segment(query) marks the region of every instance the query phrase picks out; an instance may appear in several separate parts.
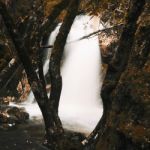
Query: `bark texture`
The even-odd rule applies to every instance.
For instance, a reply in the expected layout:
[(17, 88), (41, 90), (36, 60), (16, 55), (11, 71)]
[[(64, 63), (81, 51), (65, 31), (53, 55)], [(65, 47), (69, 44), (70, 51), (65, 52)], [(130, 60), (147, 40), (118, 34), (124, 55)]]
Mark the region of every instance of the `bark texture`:
[[(24, 37), (24, 42), (22, 39), (21, 31), (18, 29), (14, 22), (14, 21), (7, 11), (6, 5), (2, 2), (0, 2), (0, 12), (2, 16), (5, 25), (8, 31), (10, 37), (14, 45), (16, 51), (21, 62), (22, 63), (27, 75), (31, 88), (41, 110), (44, 119), (46, 132), (46, 137), (48, 141), (52, 146), (53, 149), (56, 149), (57, 145), (56, 137), (62, 133), (62, 127), (61, 125), (56, 123), (54, 114), (50, 108), (48, 100), (48, 98), (45, 85), (42, 83), (44, 83), (43, 78), (43, 73), (40, 69), (40, 73), (39, 76), (37, 75), (30, 59), (27, 51), (26, 48), (28, 49), (30, 45), (30, 49), (35, 48), (35, 47), (38, 49), (37, 43), (41, 40), (39, 40), (40, 34), (42, 34), (44, 38), (46, 36), (41, 33), (43, 31), (42, 30), (45, 26), (34, 28), (39, 29), (36, 31), (42, 31), (35, 34), (39, 37), (34, 39), (35, 43), (34, 44), (33, 39), (31, 33)], [(55, 19), (56, 19), (57, 15), (59, 15), (62, 10), (57, 8), (52, 11), (52, 17), (48, 17), (50, 22), (44, 25), (48, 26), (48, 25), (52, 28), (51, 23), (52, 25)], [(40, 68), (41, 70), (42, 66), (42, 62), (40, 61), (39, 69)], [(27, 46), (26, 47), (26, 42), (30, 40), (29, 45)], [(67, 6), (66, 2), (65, 1), (65, 6)], [(63, 8), (61, 4), (61, 7), (63, 10), (64, 6)], [(28, 25), (32, 28), (32, 25)], [(30, 24), (31, 23), (32, 24), (32, 22), (28, 23)], [(26, 34), (29, 32), (25, 33)], [(31, 39), (30, 38), (31, 35)]]
[(148, 127), (149, 121), (148, 117), (150, 113), (148, 109), (150, 100), (148, 90), (149, 92), (149, 71), (146, 64), (150, 64), (149, 63), (150, 44), (148, 39), (150, 38), (149, 33), (150, 29), (148, 25), (144, 26), (140, 21), (145, 8), (149, 1), (133, 0), (131, 3), (130, 9), (127, 18), (126, 24), (123, 30), (120, 40), (116, 55), (112, 61), (109, 65), (102, 89), (101, 95), (103, 100), (104, 108), (104, 113), (102, 119), (98, 125), (97, 128), (99, 134), (97, 140), (98, 138), (98, 142), (96, 145), (96, 150), (113, 150), (149, 150), (149, 144), (150, 134)]
[(68, 10), (67, 15), (64, 21), (64, 22), (60, 28), (59, 34), (58, 35), (54, 44), (54, 48), (53, 48), (50, 60), (50, 75), (52, 88), (50, 97), (50, 101), (53, 103), (53, 108), (58, 112), (59, 99), (60, 97), (62, 85), (62, 78), (60, 74), (61, 62), (62, 57), (65, 44), (66, 44), (67, 37), (72, 25), (75, 18), (77, 14), (79, 5), (79, 0), (72, 0), (70, 3)]

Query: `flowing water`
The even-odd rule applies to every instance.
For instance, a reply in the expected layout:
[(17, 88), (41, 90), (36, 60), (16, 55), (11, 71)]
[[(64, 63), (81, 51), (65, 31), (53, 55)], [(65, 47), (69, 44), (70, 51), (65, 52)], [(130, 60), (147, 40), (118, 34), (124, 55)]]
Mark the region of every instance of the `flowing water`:
[[(86, 39), (80, 40), (79, 39), (86, 35), (92, 33), (100, 28), (99, 26), (97, 17), (90, 18), (90, 16), (82, 15), (81, 16), (77, 16), (73, 24), (70, 32), (68, 36), (66, 45), (65, 47), (62, 61), (61, 72), (63, 83), (59, 107), (59, 115), (64, 127), (65, 128), (71, 130), (80, 132), (88, 134), (92, 131), (101, 117), (103, 111), (102, 102), (100, 96), (102, 70), (101, 69), (101, 58), (99, 44), (98, 40), (98, 36), (94, 36)], [(42, 118), (41, 113), (35, 101), (34, 103), (34, 97), (32, 91), (29, 95), (28, 100), (24, 103), (19, 105), (26, 108), (27, 112), (29, 112), (31, 120), (35, 117), (39, 119)], [(49, 45), (53, 44), (58, 33), (61, 24), (60, 23), (52, 33), (49, 39)], [(44, 65), (44, 73), (46, 74), (48, 71), (49, 59), (47, 58)]]

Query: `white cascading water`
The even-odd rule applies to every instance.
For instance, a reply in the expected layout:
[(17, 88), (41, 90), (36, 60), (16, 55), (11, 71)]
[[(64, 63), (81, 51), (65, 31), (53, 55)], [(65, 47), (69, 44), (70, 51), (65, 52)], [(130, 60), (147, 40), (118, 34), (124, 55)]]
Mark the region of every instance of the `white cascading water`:
[[(98, 36), (95, 36), (81, 40), (77, 40), (99, 29), (98, 17), (93, 17), (85, 15), (80, 15), (82, 16), (77, 16), (73, 24), (70, 32), (68, 36), (66, 45), (65, 47), (62, 61), (61, 72), (63, 83), (59, 107), (59, 115), (64, 127), (66, 129), (84, 133), (89, 134), (95, 127), (97, 123), (101, 117), (103, 112), (102, 102), (100, 96), (101, 82), (102, 84), (101, 78), (102, 74), (101, 67), (101, 58), (99, 44)], [(30, 114), (31, 119), (34, 117), (41, 118), (41, 113), (38, 106), (35, 102), (33, 104), (34, 98), (32, 91), (27, 100), (23, 105)], [(49, 45), (53, 45), (54, 42), (59, 31), (60, 25), (58, 25), (51, 35), (49, 41)], [(50, 59), (46, 59), (44, 66), (44, 73), (46, 74), (48, 72), (49, 60)]]

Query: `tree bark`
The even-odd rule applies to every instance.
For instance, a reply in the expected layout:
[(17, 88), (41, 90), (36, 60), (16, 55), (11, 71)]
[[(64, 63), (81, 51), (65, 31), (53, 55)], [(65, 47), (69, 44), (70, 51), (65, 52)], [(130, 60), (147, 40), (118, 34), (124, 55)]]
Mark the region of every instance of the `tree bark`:
[(87, 141), (92, 144), (94, 144), (98, 141), (96, 140), (103, 141), (103, 135), (107, 133), (106, 129), (108, 129), (107, 121), (109, 120), (108, 118), (112, 105), (113, 101), (112, 100), (112, 94), (115, 89), (120, 81), (120, 78), (122, 74), (125, 70), (127, 66), (130, 54), (132, 49), (133, 43), (135, 39), (135, 34), (138, 26), (137, 25), (137, 21), (142, 12), (144, 8), (145, 2), (145, 0), (141, 1), (142, 0), (133, 0), (131, 3), (128, 14), (126, 19), (126, 23), (124, 26), (123, 31), (121, 35), (117, 51), (112, 61), (108, 66), (107, 72), (105, 77), (101, 92), (102, 99), (103, 103), (103, 109), (104, 107), (103, 115), (101, 119), (94, 130), (88, 138), (88, 140)]
[[(56, 131), (56, 128), (59, 129), (59, 133), (61, 132), (62, 134), (62, 131), (60, 131), (60, 128), (62, 129), (63, 128), (59, 126), (59, 128), (57, 128), (57, 125), (55, 121), (56, 120), (53, 112), (51, 112), (51, 109), (50, 109), (48, 104), (49, 102), (47, 94), (46, 89), (42, 83), (41, 80), (39, 80), (43, 78), (41, 76), (44, 73), (40, 74), (40, 79), (39, 78), (34, 69), (33, 68), (29, 55), (26, 50), (25, 44), (22, 38), (11, 17), (8, 13), (5, 5), (1, 1), (0, 3), (0, 12), (2, 16), (6, 27), (8, 31), (10, 38), (11, 36), (12, 42), (13, 42), (19, 58), (22, 63), (27, 75), (28, 79), (30, 85), (36, 100), (41, 110), (44, 120), (45, 124), (46, 134), (48, 141), (53, 147), (54, 149), (56, 146), (56, 140), (54, 134), (56, 134), (57, 133), (52, 131)], [(55, 19), (56, 15), (52, 18)], [(51, 26), (50, 23), (49, 26)], [(60, 11), (59, 12), (60, 14)], [(58, 13), (57, 14), (58, 16)]]
[(96, 145), (96, 150), (102, 149), (103, 150), (113, 150), (111, 149), (120, 150), (149, 150), (149, 139), (150, 139), (148, 127), (148, 116), (149, 112), (148, 107), (150, 101), (148, 92), (150, 87), (145, 84), (149, 82), (149, 70), (146, 66), (150, 63), (149, 60), (149, 53), (150, 55), (149, 44), (149, 26), (142, 26), (140, 22), (143, 13), (146, 5), (149, 3), (145, 1), (135, 0), (131, 2), (131, 6), (127, 19), (127, 23), (122, 34), (121, 40), (118, 49), (117, 53), (114, 59), (108, 69), (106, 77), (103, 86), (102, 93), (102, 97), (104, 104), (104, 117), (103, 121), (101, 125), (101, 129), (98, 129), (98, 135), (99, 133), (98, 141)]
[(60, 73), (61, 61), (65, 44), (66, 44), (67, 37), (72, 25), (75, 18), (77, 14), (79, 5), (79, 0), (72, 0), (70, 3), (68, 10), (67, 15), (61, 27), (58, 35), (54, 44), (54, 48), (53, 48), (50, 60), (50, 66), (49, 68), (52, 87), (51, 91), (50, 100), (53, 105), (52, 105), (54, 109), (58, 112), (59, 99), (60, 97), (62, 85), (62, 78)]
[(150, 44), (149, 40), (150, 36), (150, 26), (141, 26), (140, 24), (136, 32), (135, 39), (128, 62), (128, 64), (125, 70), (122, 74), (118, 83), (116, 87), (111, 95), (111, 101), (112, 99), (111, 108), (107, 111), (109, 111), (106, 122), (105, 126), (105, 130), (103, 134), (99, 139), (95, 150), (99, 150), (100, 147), (102, 147), (102, 150), (111, 150), (112, 148), (116, 150), (149, 150), (149, 141), (150, 137), (149, 130), (149, 116), (150, 94), (149, 92), (150, 88), (149, 84), (150, 80), (150, 71), (148, 66), (150, 65), (150, 52), (149, 48)]
[[(49, 106), (52, 112), (54, 113), (55, 117), (55, 122), (58, 126), (59, 123), (59, 129), (55, 128), (58, 130), (60, 130), (62, 125), (61, 126), (61, 122), (58, 116), (58, 110), (59, 102), (62, 86), (62, 78), (60, 73), (61, 61), (65, 44), (66, 44), (67, 37), (72, 25), (75, 18), (77, 14), (79, 5), (79, 0), (73, 0), (69, 2), (71, 3), (70, 4), (67, 10), (67, 14), (61, 27), (60, 26), (60, 30), (56, 38), (53, 49), (51, 55), (50, 60), (49, 69), (51, 84), (51, 90), (50, 97)], [(60, 136), (59, 139), (57, 140), (60, 140)]]

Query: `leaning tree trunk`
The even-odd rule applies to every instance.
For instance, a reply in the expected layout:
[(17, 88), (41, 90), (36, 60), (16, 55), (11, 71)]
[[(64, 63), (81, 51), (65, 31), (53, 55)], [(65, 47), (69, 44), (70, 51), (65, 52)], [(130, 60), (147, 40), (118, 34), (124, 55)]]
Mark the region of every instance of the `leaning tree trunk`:
[[(38, 37), (33, 40), (33, 35), (30, 33), (25, 33), (26, 36), (21, 36), (20, 32), (17, 28), (12, 18), (9, 14), (4, 3), (0, 2), (0, 12), (2, 16), (10, 37), (13, 43), (19, 58), (26, 72), (30, 86), (37, 102), (41, 110), (44, 119), (46, 132), (46, 137), (48, 142), (48, 146), (52, 149), (59, 149), (60, 138), (63, 134), (63, 129), (60, 120), (58, 116), (58, 108), (59, 100), (61, 92), (62, 84), (62, 80), (60, 74), (60, 64), (63, 52), (67, 37), (72, 25), (73, 21), (77, 14), (80, 0), (73, 0), (69, 1), (65, 0), (62, 0), (54, 9), (51, 14), (48, 18), (48, 21), (43, 20), (42, 26), (37, 26), (34, 34)], [(47, 30), (51, 32), (53, 23), (61, 12), (61, 11), (68, 6), (67, 14), (61, 27), (58, 35), (55, 42), (50, 61), (50, 66), (49, 71), (50, 69), (51, 84), (52, 88), (51, 89), (50, 99), (48, 99), (44, 78), (42, 64), (42, 59), (39, 60), (39, 77), (34, 69), (26, 49), (31, 49), (40, 48), (40, 37), (39, 39), (40, 34), (44, 39), (44, 43), (48, 37), (48, 35), (44, 30), (47, 26), (48, 28)], [(35, 22), (31, 22), (31, 25), (29, 22), (30, 30), (34, 26)], [(28, 20), (26, 24), (28, 27)], [(40, 51), (38, 53), (40, 56)], [(28, 46), (26, 45), (28, 42)]]
[(149, 68), (150, 60), (149, 61), (150, 53), (150, 27), (144, 25), (140, 23), (141, 19), (141, 15), (143, 11), (146, 2), (143, 0), (132, 0), (130, 10), (127, 18), (127, 22), (124, 28), (120, 41), (117, 53), (112, 62), (108, 67), (106, 77), (103, 85), (102, 92), (102, 97), (104, 105), (104, 113), (102, 122), (101, 127), (98, 132), (99, 134), (98, 142), (96, 146), (96, 150), (113, 150), (148, 150), (149, 143), (150, 137), (148, 126), (149, 114), (150, 94), (149, 93), (150, 87), (149, 83), (150, 79), (150, 72)]
[(79, 2), (81, 1), (77, 0), (71, 0), (67, 10), (67, 14), (56, 38), (53, 49), (51, 54), (49, 66), (49, 70), (51, 83), (51, 90), (49, 104), (48, 104), (51, 111), (52, 112), (54, 113), (55, 123), (57, 125), (55, 128), (55, 124), (53, 129), (57, 129), (55, 130), (57, 131), (51, 130), (50, 135), (54, 134), (53, 133), (57, 133), (56, 136), (54, 135), (56, 140), (60, 141), (60, 136), (58, 136), (60, 131), (62, 130), (62, 125), (58, 115), (58, 109), (59, 103), (62, 87), (62, 79), (60, 71), (61, 67), (61, 61), (63, 54), (64, 49), (68, 35), (74, 20), (78, 12)]
[(66, 18), (65, 18), (64, 22), (60, 28), (59, 34), (58, 35), (54, 44), (54, 48), (53, 48), (50, 60), (50, 67), (49, 67), (51, 82), (51, 87), (50, 102), (52, 103), (52, 107), (58, 114), (58, 109), (60, 96), (62, 87), (62, 78), (60, 72), (61, 65), (61, 61), (63, 54), (63, 53), (67, 38), (74, 20), (78, 12), (79, 0), (72, 0), (69, 6)]
[[(40, 71), (40, 76), (38, 76), (34, 69), (26, 49), (27, 48), (25, 43), (28, 41), (27, 38), (30, 38), (30, 33), (29, 35), (22, 38), (22, 36), (20, 32), (17, 28), (15, 24), (14, 25), (14, 21), (12, 18), (9, 14), (4, 3), (0, 1), (0, 13), (2, 16), (3, 20), (8, 32), (11, 39), (14, 45), (16, 51), (21, 62), (22, 63), (27, 75), (29, 83), (31, 87), (33, 93), (41, 110), (43, 117), (45, 123), (46, 135), (48, 142), (49, 143), (51, 143), (53, 149), (55, 149), (57, 144), (56, 141), (54, 134), (58, 134), (56, 132), (54, 133), (50, 131), (55, 131), (55, 128), (59, 129), (63, 127), (61, 127), (56, 123), (54, 114), (52, 111), (51, 106), (49, 106), (49, 100), (47, 94), (46, 87), (43, 86), (44, 81), (41, 81), (43, 76)], [(37, 30), (39, 37), (40, 32), (44, 39), (46, 36), (42, 34), (42, 29), (49, 25), (50, 27), (53, 23), (53, 22), (65, 7), (67, 7), (67, 5), (65, 2), (65, 6), (61, 7), (58, 4), (52, 12), (52, 15), (49, 16), (49, 21), (45, 23), (45, 21), (42, 25), (40, 29), (38, 27), (36, 28), (40, 30), (39, 31)], [(36, 46), (37, 50), (39, 48), (37, 43), (39, 42), (39, 39), (35, 39), (35, 45), (30, 44), (30, 49), (32, 46), (35, 48)], [(62, 9), (58, 10), (59, 6)], [(57, 11), (56, 15), (55, 12), (55, 11)]]
[(22, 63), (27, 74), (28, 79), (32, 90), (40, 108), (43, 115), (44, 120), (45, 122), (46, 132), (49, 132), (48, 128), (50, 127), (48, 126), (52, 126), (53, 122), (53, 118), (50, 118), (52, 117), (48, 115), (49, 108), (47, 106), (48, 99), (47, 95), (45, 87), (44, 89), (36, 73), (33, 68), (31, 61), (27, 52), (25, 48), (24, 43), (22, 40), (21, 36), (18, 30), (17, 30), (15, 25), (10, 15), (9, 15), (5, 6), (1, 1), (0, 3), (0, 12), (3, 18), (3, 19), (8, 31), (17, 52), (18, 56), (18, 57)]

